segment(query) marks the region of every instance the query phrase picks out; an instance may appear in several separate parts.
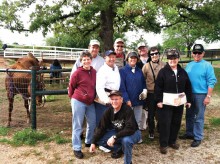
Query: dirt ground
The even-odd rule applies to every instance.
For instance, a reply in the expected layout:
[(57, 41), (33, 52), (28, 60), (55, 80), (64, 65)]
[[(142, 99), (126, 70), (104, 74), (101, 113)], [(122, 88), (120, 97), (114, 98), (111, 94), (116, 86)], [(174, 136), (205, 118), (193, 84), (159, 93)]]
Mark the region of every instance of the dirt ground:
[[(153, 141), (149, 141), (147, 131), (143, 131), (142, 135), (145, 143), (135, 145), (133, 151), (133, 163), (136, 164), (172, 164), (198, 164), (202, 163), (215, 164), (220, 163), (220, 128), (211, 127), (209, 124), (209, 119), (213, 117), (220, 118), (220, 97), (217, 95), (213, 95), (211, 104), (207, 108), (205, 126), (205, 137), (200, 146), (196, 148), (190, 148), (191, 140), (178, 140), (178, 142), (181, 146), (179, 150), (168, 149), (167, 155), (159, 154), (158, 133)], [(67, 163), (82, 164), (112, 164), (116, 163), (121, 164), (123, 163), (123, 158), (113, 159), (110, 157), (111, 153), (104, 153), (97, 149), (97, 151), (93, 154), (89, 153), (89, 149), (83, 147), (82, 152), (83, 150), (85, 156), (84, 159), (76, 159), (73, 154), (72, 150), (71, 143), (63, 144), (57, 144), (53, 142), (41, 142), (35, 146), (29, 146), (13, 147), (7, 144), (0, 143), (0, 164), (33, 164), (31, 163), (40, 164), (58, 164), (62, 163), (69, 164)], [(37, 109), (37, 126), (38, 130), (53, 134), (61, 134), (71, 139), (71, 112), (69, 100), (64, 96), (56, 97), (54, 101), (47, 102), (43, 108)], [(13, 112), (13, 121), (11, 125), (12, 130), (16, 131), (31, 126), (26, 123), (26, 113), (22, 104), (21, 103), (17, 103)], [(7, 103), (2, 103), (0, 106), (0, 126), (4, 126), (7, 120)], [(180, 133), (184, 133), (184, 116), (183, 118), (182, 127)], [(6, 101), (0, 91), (1, 102)], [(12, 134), (10, 134), (6, 137), (10, 138)], [(1, 73), (0, 77), (2, 80), (3, 76)], [(18, 98), (17, 102), (22, 101)], [(5, 68), (5, 62), (3, 67), (0, 68)]]

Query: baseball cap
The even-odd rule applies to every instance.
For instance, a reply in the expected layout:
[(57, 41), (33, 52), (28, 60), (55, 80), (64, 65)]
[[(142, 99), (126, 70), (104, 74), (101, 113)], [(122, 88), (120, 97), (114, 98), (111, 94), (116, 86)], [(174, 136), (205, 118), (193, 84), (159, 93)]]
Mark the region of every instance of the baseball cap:
[(100, 46), (100, 42), (98, 40), (94, 39), (92, 41), (91, 39), (89, 45), (92, 46), (92, 45), (96, 45)]
[(139, 44), (138, 42), (137, 49), (139, 49), (141, 47), (146, 47), (146, 44), (144, 42), (140, 42)]
[(193, 47), (192, 53), (193, 52), (203, 52), (204, 50), (204, 48), (202, 44), (195, 44)]
[(110, 97), (114, 95), (117, 96), (121, 96), (122, 98), (122, 93), (120, 91), (114, 90), (112, 91), (111, 91), (108, 97)]
[(119, 42), (125, 43), (123, 42), (125, 41), (121, 38), (117, 38), (114, 43), (115, 44)]
[(108, 56), (112, 54), (115, 55), (117, 54), (112, 50), (108, 50), (105, 52), (105, 56)]
[(177, 49), (173, 48), (174, 49), (168, 49), (166, 53), (167, 57), (167, 59), (178, 58), (180, 57), (179, 51)]
[(134, 51), (130, 52), (127, 54), (126, 60), (128, 60), (129, 57), (136, 57), (139, 61), (139, 57), (138, 54)]

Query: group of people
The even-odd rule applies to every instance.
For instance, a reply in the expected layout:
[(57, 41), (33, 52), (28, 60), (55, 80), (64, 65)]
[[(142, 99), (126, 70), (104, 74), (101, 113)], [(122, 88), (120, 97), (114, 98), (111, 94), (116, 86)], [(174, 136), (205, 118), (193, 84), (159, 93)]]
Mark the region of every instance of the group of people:
[[(148, 120), (149, 139), (154, 139), (155, 127), (155, 118), (157, 115), (157, 127), (159, 134), (160, 151), (163, 155), (167, 153), (167, 148), (179, 149), (179, 145), (177, 142), (178, 133), (180, 129), (184, 106), (186, 106), (186, 134), (179, 137), (182, 139), (193, 139), (191, 146), (195, 147), (199, 146), (203, 137), (204, 115), (205, 109), (210, 100), (216, 79), (212, 65), (202, 59), (205, 53), (202, 44), (195, 44), (192, 51), (193, 61), (189, 63), (185, 70), (178, 64), (180, 56), (180, 52), (176, 49), (170, 49), (166, 52), (167, 58), (167, 63), (160, 61), (160, 53), (158, 47), (151, 47), (149, 50), (145, 43), (139, 43), (137, 48), (138, 52), (132, 51), (126, 55), (122, 52), (125, 45), (123, 39), (119, 38), (114, 41), (114, 50), (109, 50), (104, 53), (104, 58), (99, 55), (100, 43), (98, 40), (91, 40), (87, 51), (82, 52), (79, 58), (74, 65), (71, 74), (69, 85), (68, 94), (71, 99), (72, 115), (72, 143), (74, 155), (78, 158), (83, 158), (81, 136), (83, 129), (84, 118), (86, 118), (86, 128), (85, 147), (90, 147), (90, 152), (94, 152), (97, 144), (101, 150), (108, 152), (112, 151), (111, 158), (120, 158), (124, 153), (124, 163), (128, 164), (132, 163), (132, 149), (134, 144), (142, 142), (141, 131)], [(146, 109), (148, 109), (148, 115), (146, 118)]]

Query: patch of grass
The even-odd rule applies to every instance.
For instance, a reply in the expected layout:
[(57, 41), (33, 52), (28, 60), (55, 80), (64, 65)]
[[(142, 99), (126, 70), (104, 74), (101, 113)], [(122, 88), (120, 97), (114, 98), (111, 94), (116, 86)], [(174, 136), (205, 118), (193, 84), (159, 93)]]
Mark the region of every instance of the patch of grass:
[(53, 136), (55, 137), (50, 138), (50, 139), (55, 141), (57, 144), (61, 144), (70, 143), (71, 141), (71, 139), (67, 139), (57, 134), (58, 135)]
[(16, 133), (15, 134), (10, 142), (11, 145), (15, 146), (28, 145), (32, 146), (36, 145), (37, 142), (40, 141), (46, 140), (48, 138), (47, 135), (41, 132), (36, 131), (28, 128), (29, 129), (25, 129)]
[(211, 125), (216, 127), (220, 127), (220, 118), (211, 118), (209, 121)]
[(214, 68), (215, 74), (217, 79), (217, 83), (214, 88), (214, 92), (219, 93), (220, 93), (220, 68)]
[(50, 102), (55, 101), (55, 96), (53, 95), (46, 95), (45, 98), (46, 98), (46, 102)]
[(6, 136), (8, 134), (9, 130), (9, 128), (4, 127), (0, 127), (0, 136)]

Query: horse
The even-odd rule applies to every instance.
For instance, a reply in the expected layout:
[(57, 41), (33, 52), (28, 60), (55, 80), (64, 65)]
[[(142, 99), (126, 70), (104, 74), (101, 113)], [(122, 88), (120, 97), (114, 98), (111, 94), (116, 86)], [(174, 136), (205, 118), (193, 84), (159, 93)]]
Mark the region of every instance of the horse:
[[(7, 92), (7, 96), (9, 104), (8, 112), (9, 111), (7, 126), (10, 127), (10, 124), (12, 120), (11, 117), (13, 109), (14, 96), (18, 94), (21, 94), (24, 101), (24, 107), (26, 108), (27, 114), (27, 123), (30, 123), (30, 114), (28, 102), (30, 100), (31, 94), (31, 75), (30, 73), (12, 72), (7, 72), (7, 74), (5, 80), (5, 87)], [(28, 70), (30, 70), (32, 66), (38, 70), (40, 69), (40, 63), (37, 58), (36, 58), (32, 55), (34, 54), (28, 53), (29, 54), (25, 57), (18, 59), (16, 63), (9, 67), (9, 69)], [(36, 89), (38, 90), (42, 90), (44, 89), (43, 76), (41, 75), (37, 75), (36, 80)], [(38, 95), (37, 97), (36, 95), (36, 105), (38, 106), (42, 104), (42, 95)]]

